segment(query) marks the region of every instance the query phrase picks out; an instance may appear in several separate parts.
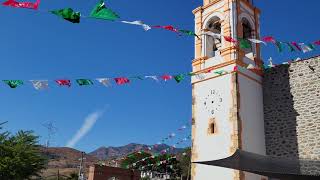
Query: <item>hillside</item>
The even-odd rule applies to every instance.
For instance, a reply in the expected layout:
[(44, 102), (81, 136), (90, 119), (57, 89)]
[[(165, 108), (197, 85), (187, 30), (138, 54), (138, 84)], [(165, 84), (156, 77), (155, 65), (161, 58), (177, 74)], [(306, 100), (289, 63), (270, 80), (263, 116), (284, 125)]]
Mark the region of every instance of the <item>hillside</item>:
[[(78, 167), (80, 162), (79, 160), (81, 157), (81, 151), (72, 148), (62, 147), (50, 147), (48, 148), (41, 148), (41, 153), (47, 157), (49, 161), (48, 163), (48, 167), (43, 173), (43, 177), (53, 176), (57, 175), (59, 170), (59, 174), (67, 176), (74, 172), (78, 172)], [(88, 172), (88, 168), (95, 163), (102, 162), (106, 164), (114, 165), (114, 162), (110, 159), (118, 159), (131, 153), (138, 151), (147, 149), (148, 145), (138, 144), (131, 143), (127, 145), (118, 147), (102, 147), (92, 152), (85, 155), (84, 166), (85, 164), (85, 172)], [(170, 146), (163, 144), (159, 145), (150, 152), (154, 153), (158, 153), (162, 150), (170, 147)], [(170, 153), (175, 154), (181, 152), (183, 149), (171, 147)]]
[[(94, 151), (88, 154), (100, 159), (101, 160), (118, 159), (117, 158), (125, 156), (131, 153), (143, 150), (148, 151), (148, 145), (131, 143), (127, 145), (118, 147), (101, 147)], [(175, 154), (182, 151), (183, 149), (178, 148), (174, 148), (169, 146), (165, 144), (160, 144), (162, 145), (158, 145), (149, 152), (154, 153), (160, 153), (162, 149), (170, 148), (170, 151), (167, 153)]]
[[(78, 171), (79, 161), (80, 163), (79, 158), (81, 158), (81, 151), (79, 151), (75, 149), (64, 147), (52, 147), (48, 148), (41, 148), (41, 152), (47, 157), (48, 157), (49, 162), (48, 163), (48, 168), (43, 172), (43, 176), (46, 177), (53, 175), (56, 175), (58, 172), (63, 175), (68, 175), (72, 173), (72, 172), (76, 172)], [(96, 157), (86, 154), (85, 157), (85, 167), (87, 171), (89, 167), (89, 166), (94, 164), (95, 163), (99, 161)]]

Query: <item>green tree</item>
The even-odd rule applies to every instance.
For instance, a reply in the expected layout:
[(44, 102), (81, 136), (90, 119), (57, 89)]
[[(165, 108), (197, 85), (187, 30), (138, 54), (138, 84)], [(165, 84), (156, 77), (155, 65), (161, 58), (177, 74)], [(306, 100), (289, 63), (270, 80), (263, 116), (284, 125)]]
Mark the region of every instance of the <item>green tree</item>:
[[(11, 135), (8, 131), (0, 132), (0, 180), (1, 179), (12, 179), (19, 180), (30, 179), (33, 177), (39, 177), (40, 171), (45, 168), (46, 159), (42, 156), (39, 149), (38, 140), (38, 136), (35, 136), (32, 131), (18, 131), (15, 135)], [(3, 129), (0, 126), (0, 131)]]
[(181, 175), (183, 179), (188, 179), (188, 180), (190, 179), (191, 167), (191, 148), (186, 148), (185, 151), (178, 156), (179, 162), (179, 166), (181, 169)]

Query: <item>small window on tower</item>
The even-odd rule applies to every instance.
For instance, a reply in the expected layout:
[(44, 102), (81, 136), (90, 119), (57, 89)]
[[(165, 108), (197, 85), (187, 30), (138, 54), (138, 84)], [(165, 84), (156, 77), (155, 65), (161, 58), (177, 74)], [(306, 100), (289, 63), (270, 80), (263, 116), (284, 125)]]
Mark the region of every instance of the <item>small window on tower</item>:
[(217, 126), (215, 120), (216, 119), (210, 119), (209, 121), (208, 134), (211, 135), (212, 135), (217, 133)]
[(246, 39), (252, 38), (252, 29), (250, 24), (248, 20), (246, 19), (244, 19), (242, 23), (243, 29), (243, 38)]

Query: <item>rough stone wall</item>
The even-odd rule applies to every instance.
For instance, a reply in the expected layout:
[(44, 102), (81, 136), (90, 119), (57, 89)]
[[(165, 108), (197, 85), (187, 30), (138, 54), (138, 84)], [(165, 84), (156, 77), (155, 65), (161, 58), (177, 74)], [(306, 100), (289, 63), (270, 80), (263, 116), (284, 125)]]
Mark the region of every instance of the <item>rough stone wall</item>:
[(264, 77), (263, 87), (264, 95), (264, 114), (265, 118), (266, 150), (268, 155), (288, 158), (312, 160), (314, 165), (299, 164), (302, 173), (311, 174), (320, 174), (320, 88), (320, 56), (316, 57), (301, 61), (291, 63), (290, 65), (281, 65), (267, 70)]

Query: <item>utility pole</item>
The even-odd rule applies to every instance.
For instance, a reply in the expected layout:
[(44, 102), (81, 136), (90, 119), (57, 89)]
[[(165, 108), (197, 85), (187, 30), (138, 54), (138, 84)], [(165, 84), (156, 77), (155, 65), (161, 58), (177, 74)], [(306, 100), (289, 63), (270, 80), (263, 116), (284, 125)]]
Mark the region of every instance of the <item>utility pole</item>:
[(83, 171), (84, 167), (84, 162), (85, 158), (84, 157), (85, 153), (83, 152), (81, 152), (81, 158), (79, 159), (80, 161), (79, 171), (78, 180), (85, 180), (84, 173), (84, 169)]

